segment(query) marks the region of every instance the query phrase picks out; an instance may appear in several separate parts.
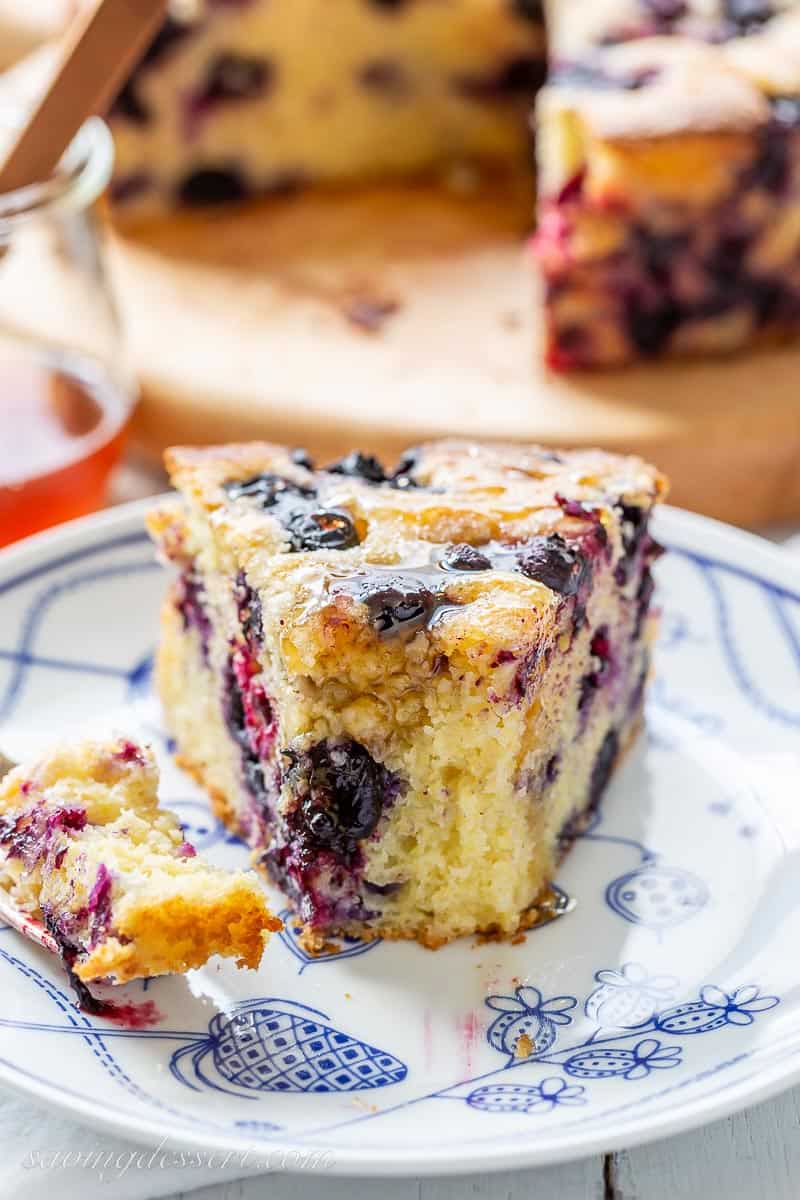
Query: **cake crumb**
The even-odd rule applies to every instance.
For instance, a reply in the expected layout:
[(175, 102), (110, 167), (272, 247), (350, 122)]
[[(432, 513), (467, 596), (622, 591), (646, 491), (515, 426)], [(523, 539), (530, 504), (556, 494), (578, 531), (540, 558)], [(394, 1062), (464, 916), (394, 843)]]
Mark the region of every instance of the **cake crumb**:
[(318, 932), (304, 927), (298, 939), (298, 943), (308, 955), (313, 957), (325, 954), (337, 954), (341, 949), (341, 944), (328, 940)]
[(535, 1049), (534, 1043), (528, 1034), (522, 1033), (517, 1041), (515, 1048), (515, 1058), (526, 1059), (531, 1056)]

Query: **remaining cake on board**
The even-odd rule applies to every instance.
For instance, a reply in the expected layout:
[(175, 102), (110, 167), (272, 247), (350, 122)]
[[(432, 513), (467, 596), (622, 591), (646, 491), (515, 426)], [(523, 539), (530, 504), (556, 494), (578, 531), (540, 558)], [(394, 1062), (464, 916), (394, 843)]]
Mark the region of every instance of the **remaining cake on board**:
[(544, 31), (540, 6), (531, 0), (289, 0), (251, 0), (247, 5), (204, 0), (174, 7), (174, 13), (116, 103), (112, 116), (117, 145), (117, 172), (112, 194), (121, 213), (139, 213), (178, 203), (193, 205), (239, 199), (257, 193), (285, 193), (306, 184), (423, 172), (469, 161), (501, 168), (525, 163), (528, 156), (526, 117), (533, 95), (544, 74)]
[[(756, 341), (785, 336), (800, 323), (800, 179), (797, 170), (800, 116), (800, 11), (795, 0), (554, 0), (548, 7), (549, 80), (538, 100), (539, 228), (532, 247), (545, 277), (545, 356), (554, 369), (609, 366), (662, 355), (726, 353)], [(419, 172), (465, 161), (526, 170), (526, 113), (543, 78), (545, 30), (541, 5), (507, 0), (345, 0), (334, 6), (320, 0), (221, 6), (209, 0), (193, 7), (190, 20), (171, 19), (116, 105), (114, 119), (120, 165), (113, 191), (121, 214), (163, 206), (236, 200), (255, 192), (287, 192), (306, 184)]]
[(594, 5), (575, 0), (552, 5), (550, 81), (538, 99), (539, 227), (533, 245), (546, 279), (546, 355), (556, 368), (608, 366), (663, 354), (725, 353), (752, 342), (786, 335), (800, 323), (800, 11), (797, 4), (731, 0), (636, 4), (630, 0)]
[(121, 739), (105, 743), (85, 742), (56, 749), (38, 761), (15, 768), (0, 782), (0, 885), (22, 912), (43, 923), (53, 938), (85, 1003), (92, 1004), (84, 985), (97, 979), (120, 983), (136, 978), (183, 971), (204, 964), (213, 953), (234, 957), (240, 966), (258, 967), (268, 935), (282, 924), (269, 913), (262, 887), (251, 872), (227, 872), (206, 864), (185, 839), (176, 815), (157, 806), (158, 771), (151, 749)]
[(148, 523), (164, 554), (181, 570), (165, 601), (157, 682), (183, 765), (208, 789), (218, 814), (254, 848), (258, 862), (291, 899), (312, 945), (332, 934), (415, 938), (431, 947), (476, 930), (512, 935), (534, 918), (533, 906), (639, 727), (653, 635), (651, 562), (659, 550), (647, 532), (651, 509), (664, 492), (664, 480), (642, 461), (590, 451), (558, 454), (533, 448), (489, 447), (443, 442), (415, 450), (388, 475), (375, 459), (356, 454), (318, 472), (304, 456), (264, 443), (168, 452), (168, 466), (182, 497), (158, 507)]

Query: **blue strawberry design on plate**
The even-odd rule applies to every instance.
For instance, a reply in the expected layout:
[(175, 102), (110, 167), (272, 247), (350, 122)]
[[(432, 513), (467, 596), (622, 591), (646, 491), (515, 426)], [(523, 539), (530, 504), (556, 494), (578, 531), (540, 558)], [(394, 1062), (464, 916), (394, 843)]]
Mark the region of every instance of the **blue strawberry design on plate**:
[[(408, 1071), (404, 1063), (388, 1052), (361, 1041), (317, 1019), (325, 1015), (302, 1004), (276, 999), (259, 999), (242, 1003), (231, 1013), (218, 1013), (209, 1023), (208, 1036), (189, 1043), (174, 1054), (170, 1066), (173, 1075), (189, 1087), (199, 1091), (198, 1083), (250, 1099), (253, 1092), (345, 1092), (379, 1088), (404, 1080)], [(191, 1059), (191, 1072), (185, 1072), (184, 1059)]]

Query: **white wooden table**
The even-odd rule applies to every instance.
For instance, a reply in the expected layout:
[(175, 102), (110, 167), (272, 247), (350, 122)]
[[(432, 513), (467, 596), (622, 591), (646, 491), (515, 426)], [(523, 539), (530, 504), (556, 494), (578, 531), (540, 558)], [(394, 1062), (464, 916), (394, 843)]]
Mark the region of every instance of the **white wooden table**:
[(208, 1187), (185, 1194), (195, 1200), (318, 1200), (435, 1200), (659, 1200), (794, 1200), (800, 1195), (800, 1087), (782, 1097), (695, 1132), (636, 1149), (556, 1167), (502, 1174), (432, 1179), (384, 1180), (353, 1180), (272, 1176)]

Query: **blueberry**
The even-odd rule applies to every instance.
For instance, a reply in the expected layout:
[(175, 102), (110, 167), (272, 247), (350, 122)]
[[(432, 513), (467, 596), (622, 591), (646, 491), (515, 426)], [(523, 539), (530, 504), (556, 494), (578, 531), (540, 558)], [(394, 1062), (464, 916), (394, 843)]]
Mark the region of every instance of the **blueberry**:
[(159, 31), (130, 77), (125, 84), (111, 108), (112, 115), (126, 119), (138, 125), (147, 125), (152, 115), (138, 93), (137, 84), (141, 74), (161, 61), (192, 32), (191, 26), (178, 22), (167, 16)]
[(780, 320), (788, 302), (792, 309), (789, 317), (793, 321), (797, 319), (796, 302), (792, 302), (785, 289), (777, 281), (765, 279), (749, 279), (746, 285), (746, 291), (755, 311), (757, 323), (762, 326), (770, 322)]
[(211, 106), (220, 101), (251, 98), (265, 93), (274, 81), (274, 68), (270, 62), (262, 58), (230, 53), (220, 53), (213, 58), (208, 67), (205, 83), (195, 99), (204, 106)]
[(315, 490), (274, 474), (262, 474), (243, 481), (230, 481), (223, 486), (231, 500), (256, 499), (264, 510), (272, 510), (285, 529), (291, 550), (295, 552), (321, 550), (343, 550), (358, 545), (359, 539), (352, 518), (345, 510), (338, 508), (324, 508), (317, 503)]
[(269, 509), (288, 497), (297, 497), (312, 500), (316, 495), (315, 490), (298, 484), (293, 481), (274, 474), (260, 474), (242, 481), (235, 480), (227, 482), (223, 489), (232, 500), (245, 498), (258, 500), (262, 508)]
[(359, 451), (355, 451), (324, 469), (330, 473), (359, 478), (371, 483), (380, 484), (386, 482), (386, 476), (383, 466), (375, 456), (365, 454)]
[(389, 478), (390, 486), (399, 490), (405, 490), (421, 486), (414, 475), (421, 462), (421, 452), (412, 448), (404, 453)]
[(625, 553), (629, 555), (635, 555), (647, 530), (647, 522), (648, 514), (641, 506), (630, 504), (620, 500), (615, 507), (621, 518), (622, 524), (622, 540)]
[(556, 502), (565, 514), (572, 517), (580, 519), (595, 519), (595, 510), (590, 506), (579, 500), (570, 498), (556, 492), (555, 497)]
[(223, 680), (223, 715), (229, 734), (247, 754), (251, 753), (249, 736), (247, 729), (243, 696), (236, 677), (232, 660), (228, 661)]
[(368, 608), (371, 621), (380, 636), (385, 637), (402, 632), (412, 632), (426, 624), (434, 610), (437, 600), (433, 592), (421, 582), (397, 576), (380, 582), (379, 587), (368, 583), (358, 592), (358, 597)]
[(792, 128), (800, 124), (800, 96), (776, 96), (770, 98), (773, 121), (781, 127)]
[(265, 780), (264, 769), (258, 760), (249, 754), (244, 757), (242, 768), (246, 787), (250, 793), (260, 804), (265, 811), (268, 807), (269, 795)]
[(262, 606), (259, 596), (248, 583), (244, 572), (240, 571), (237, 576), (234, 591), (234, 597), (236, 601), (240, 626), (248, 643), (255, 648), (262, 646), (264, 634)]
[(112, 880), (111, 875), (106, 866), (101, 863), (98, 868), (96, 878), (89, 895), (87, 907), (90, 916), (89, 949), (93, 948), (109, 929), (111, 921), (112, 893)]
[(364, 890), (368, 893), (384, 896), (388, 896), (396, 894), (404, 885), (404, 881), (393, 881), (383, 884), (379, 884), (373, 883), (364, 879), (363, 884)]
[(654, 356), (664, 349), (681, 321), (682, 313), (677, 303), (667, 296), (654, 304), (645, 305), (639, 296), (631, 295), (626, 301), (626, 323), (628, 335), (636, 348), (643, 356)]
[(510, 0), (511, 9), (514, 14), (526, 20), (542, 25), (544, 21), (543, 0)]
[(370, 836), (375, 831), (385, 807), (401, 794), (402, 788), (399, 778), (375, 760), (364, 746), (353, 740), (319, 742), (307, 752), (284, 751), (287, 762), (283, 777), (296, 804), (287, 818), (293, 836), (308, 844), (309, 849), (328, 849), (345, 859), (355, 854), (357, 841)]
[(565, 596), (572, 596), (577, 594), (582, 578), (583, 570), (582, 558), (579, 551), (569, 546), (560, 534), (554, 533), (546, 536), (533, 539), (518, 553), (518, 562), (519, 570), (530, 579), (542, 583), (553, 591)]
[(113, 179), (110, 188), (110, 196), (112, 201), (117, 204), (125, 204), (138, 198), (153, 187), (155, 181), (152, 175), (146, 170), (141, 170), (117, 176)]
[(372, 60), (361, 67), (357, 74), (358, 80), (362, 86), (389, 99), (401, 99), (407, 96), (411, 90), (411, 83), (408, 75), (401, 64), (389, 58), (381, 58)]
[(306, 449), (302, 447), (296, 447), (290, 451), (290, 458), (293, 463), (306, 469), (312, 472), (315, 470), (314, 462)]
[(690, 244), (690, 236), (682, 233), (656, 233), (642, 226), (637, 226), (633, 233), (636, 250), (649, 277), (658, 284), (667, 286), (671, 280), (672, 266), (677, 255), (688, 248)]
[(578, 704), (578, 711), (585, 713), (592, 701), (595, 694), (602, 684), (607, 671), (611, 656), (610, 645), (607, 626), (603, 626), (594, 633), (590, 645), (590, 652), (595, 664), (592, 670), (583, 676), (580, 685)]
[(461, 76), (456, 79), (454, 85), (457, 91), (466, 98), (481, 101), (489, 101), (517, 96), (532, 97), (544, 82), (545, 66), (542, 57), (530, 55), (521, 55), (508, 60), (495, 73), (485, 76), (473, 75)]
[(250, 190), (241, 172), (233, 166), (214, 168), (201, 168), (188, 173), (178, 186), (177, 197), (179, 203), (188, 207), (201, 207), (241, 201), (246, 198)]
[(643, 569), (636, 595), (636, 615), (633, 636), (638, 637), (642, 630), (649, 608), (655, 586), (654, 580), (650, 568), (646, 565)]
[(342, 309), (343, 313), (350, 323), (362, 330), (369, 333), (377, 333), (381, 328), (386, 320), (398, 312), (401, 306), (398, 300), (388, 297), (384, 298), (365, 296), (356, 296), (345, 300)]
[(223, 718), (229, 734), (239, 749), (243, 783), (255, 803), (253, 815), (256, 823), (247, 833), (252, 845), (259, 837), (263, 843), (269, 831), (269, 824), (274, 821), (274, 804), (277, 788), (277, 773), (273, 763), (264, 763), (254, 748), (261, 741), (263, 746), (266, 741), (267, 723), (273, 719), (269, 701), (256, 689), (250, 699), (253, 713), (259, 716), (259, 728), (248, 727), (244, 693), (238, 681), (232, 656), (226, 666), (223, 678), (222, 707)]
[(135, 76), (127, 81), (111, 106), (110, 113), (112, 117), (125, 120), (141, 127), (148, 125), (151, 119), (151, 112), (140, 96)]
[(557, 778), (560, 772), (561, 758), (560, 754), (556, 753), (551, 756), (548, 760), (545, 769), (545, 782), (549, 784), (553, 783)]
[(660, 74), (656, 68), (645, 68), (623, 74), (612, 74), (598, 63), (587, 61), (575, 61), (558, 64), (550, 72), (550, 83), (566, 87), (587, 88), (599, 90), (637, 90), (651, 83)]
[(0, 818), (0, 845), (9, 845), (13, 840), (19, 829), (21, 819), (19, 816), (11, 814), (3, 814)]
[(43, 904), (42, 909), (43, 924), (54, 940), (67, 972), (69, 982), (76, 995), (79, 1009), (90, 1015), (103, 1015), (107, 1010), (104, 1002), (94, 997), (88, 988), (74, 971), (74, 965), (81, 949), (65, 934), (58, 920), (47, 906)]
[(676, 22), (688, 14), (688, 5), (685, 0), (641, 0), (644, 6), (656, 19), (659, 23), (668, 25)]
[(728, 21), (733, 27), (732, 34), (741, 36), (756, 32), (766, 24), (774, 14), (773, 6), (770, 0), (724, 0), (724, 9)]
[(203, 660), (208, 665), (210, 643), (213, 630), (206, 604), (206, 594), (202, 579), (194, 569), (190, 568), (181, 575), (177, 585), (175, 602), (182, 619), (184, 630), (194, 629), (200, 637)]
[(594, 672), (589, 672), (581, 678), (577, 708), (580, 713), (586, 713), (600, 685), (600, 680), (598, 674)]
[(590, 812), (595, 810), (610, 779), (616, 762), (619, 750), (619, 741), (617, 733), (609, 729), (600, 747), (591, 772), (589, 787), (587, 808)]
[(439, 563), (444, 570), (457, 572), (490, 570), (492, 566), (490, 559), (485, 554), (475, 547), (465, 543), (450, 545)]
[(284, 523), (292, 549), (296, 552), (322, 550), (343, 550), (351, 548), (359, 544), (359, 539), (352, 518), (345, 510), (337, 508), (314, 508), (310, 510), (302, 508), (290, 513)]
[(186, 39), (192, 31), (191, 26), (177, 21), (171, 17), (167, 17), (141, 60), (140, 67), (151, 67), (165, 59), (172, 49)]
[(186, 136), (190, 139), (196, 134), (198, 127), (197, 122), (222, 105), (246, 100), (265, 95), (273, 85), (275, 72), (271, 63), (262, 57), (250, 57), (229, 52), (216, 54), (208, 64), (205, 77), (200, 85), (185, 97), (184, 112), (186, 123)]
[(629, 578), (640, 547), (647, 534), (649, 513), (639, 506), (628, 504), (620, 499), (614, 507), (621, 520), (621, 536), (623, 553), (615, 568), (615, 580), (620, 587), (624, 586)]
[(754, 163), (744, 171), (740, 179), (740, 186), (744, 189), (755, 187), (761, 188), (773, 194), (779, 195), (785, 192), (789, 184), (791, 175), (791, 157), (789, 144), (785, 131), (786, 127), (776, 119), (783, 113), (787, 114), (787, 110), (781, 106), (774, 115), (775, 119), (761, 131), (759, 151)]

